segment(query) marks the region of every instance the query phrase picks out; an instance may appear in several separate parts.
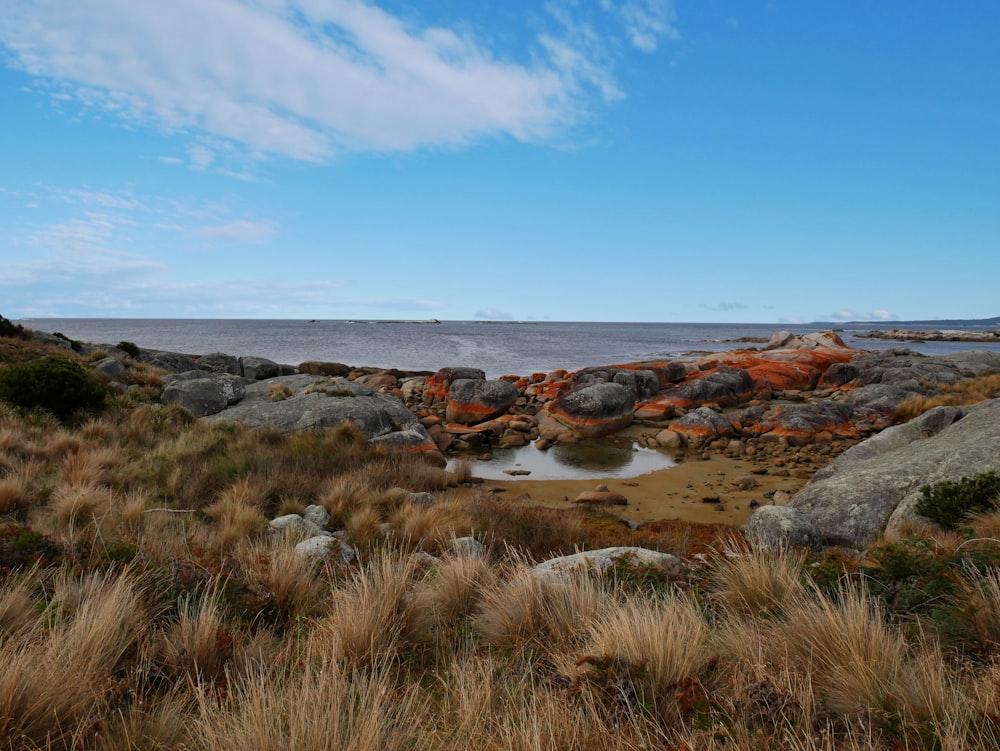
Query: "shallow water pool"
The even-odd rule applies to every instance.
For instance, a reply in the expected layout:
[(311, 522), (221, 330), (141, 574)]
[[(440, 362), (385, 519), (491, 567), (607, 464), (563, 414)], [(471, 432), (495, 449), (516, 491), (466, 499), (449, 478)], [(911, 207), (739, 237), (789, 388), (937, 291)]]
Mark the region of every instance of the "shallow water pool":
[[(566, 480), (598, 478), (630, 478), (671, 467), (676, 464), (670, 456), (659, 451), (642, 447), (630, 439), (616, 440), (604, 439), (563, 446), (556, 445), (543, 452), (531, 445), (513, 449), (494, 449), (492, 461), (472, 460), (472, 475), (489, 480), (505, 480), (518, 479), (510, 471), (529, 472), (522, 477), (533, 480)], [(455, 462), (452, 458), (449, 468)]]

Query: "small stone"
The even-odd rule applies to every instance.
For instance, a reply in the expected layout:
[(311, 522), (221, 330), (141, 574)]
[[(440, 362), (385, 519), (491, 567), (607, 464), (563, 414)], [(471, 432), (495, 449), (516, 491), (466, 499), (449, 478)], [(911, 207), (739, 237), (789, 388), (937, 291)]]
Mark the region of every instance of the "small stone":
[(607, 506), (618, 505), (627, 505), (628, 501), (624, 495), (609, 491), (586, 491), (579, 494), (573, 503), (578, 503)]
[(331, 519), (331, 515), (326, 508), (320, 505), (313, 504), (306, 507), (302, 515), (303, 519), (314, 524), (321, 529), (325, 528)]

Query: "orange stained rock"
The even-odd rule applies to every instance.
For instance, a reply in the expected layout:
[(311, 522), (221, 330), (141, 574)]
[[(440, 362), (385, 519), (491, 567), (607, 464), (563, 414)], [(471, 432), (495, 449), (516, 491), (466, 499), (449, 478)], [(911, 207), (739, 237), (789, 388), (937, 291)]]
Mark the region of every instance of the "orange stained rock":
[(589, 436), (595, 436), (611, 434), (626, 427), (631, 423), (632, 417), (631, 412), (625, 415), (605, 418), (589, 417), (580, 417), (571, 415), (556, 407), (554, 402), (546, 407), (547, 411), (558, 421), (569, 427), (580, 431)]
[(635, 418), (642, 420), (648, 420), (661, 421), (673, 417), (676, 411), (675, 403), (667, 399), (660, 396), (656, 396), (645, 402), (640, 402), (637, 406), (634, 414)]
[(765, 391), (773, 389), (813, 389), (821, 377), (821, 369), (802, 363), (765, 362), (745, 368), (753, 380), (756, 391)]
[(448, 395), (450, 381), (446, 376), (439, 377), (437, 373), (426, 378), (424, 389), (424, 398), (427, 399), (428, 397), (446, 399)]

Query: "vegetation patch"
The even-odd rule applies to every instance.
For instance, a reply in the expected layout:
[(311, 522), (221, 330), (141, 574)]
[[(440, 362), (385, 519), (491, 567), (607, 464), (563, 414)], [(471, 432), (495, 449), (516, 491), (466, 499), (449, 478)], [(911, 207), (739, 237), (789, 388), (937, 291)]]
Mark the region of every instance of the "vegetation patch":
[(958, 481), (945, 481), (922, 487), (920, 492), (921, 496), (914, 508), (920, 515), (933, 521), (946, 529), (952, 530), (959, 526), (972, 512), (993, 510), (1000, 498), (1000, 475), (994, 472), (986, 472), (971, 478), (963, 478)]
[(58, 357), (47, 357), (39, 360), (7, 366), (0, 370), (0, 401), (5, 401), (25, 409), (41, 408), (64, 420), (82, 410), (94, 410), (104, 405), (106, 390), (91, 373), (75, 361)]

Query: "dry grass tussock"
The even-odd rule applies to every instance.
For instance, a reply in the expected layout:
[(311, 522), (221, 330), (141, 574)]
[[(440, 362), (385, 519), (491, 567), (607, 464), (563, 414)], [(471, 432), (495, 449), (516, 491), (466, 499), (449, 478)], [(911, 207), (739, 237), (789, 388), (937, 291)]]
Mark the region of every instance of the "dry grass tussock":
[[(119, 404), (76, 428), (0, 408), (0, 749), (214, 751), (224, 749), (545, 749), (600, 751), (647, 749), (1000, 750), (1000, 542), (1000, 512), (973, 516), (969, 528), (862, 559), (759, 555), (737, 544), (690, 567), (681, 581), (664, 581), (625, 564), (611, 577), (539, 578), (530, 563), (554, 553), (641, 540), (611, 515), (539, 509), (481, 494), (469, 500), (448, 488), (461, 477), (369, 445), (350, 429), (293, 436), (197, 423), (179, 409)], [(358, 562), (309, 561), (294, 551), (294, 540), (266, 532), (266, 519), (317, 502), (332, 512), (330, 527), (359, 547)], [(447, 540), (470, 532), (489, 544), (483, 556), (451, 555)], [(691, 545), (665, 529), (640, 539), (668, 551)], [(411, 503), (407, 494), (434, 490), (434, 505)]]
[(939, 406), (959, 406), (972, 405), (1000, 395), (1000, 373), (959, 381), (953, 384), (941, 384), (940, 393), (929, 396), (913, 396), (901, 403), (896, 411), (896, 422), (905, 422)]

